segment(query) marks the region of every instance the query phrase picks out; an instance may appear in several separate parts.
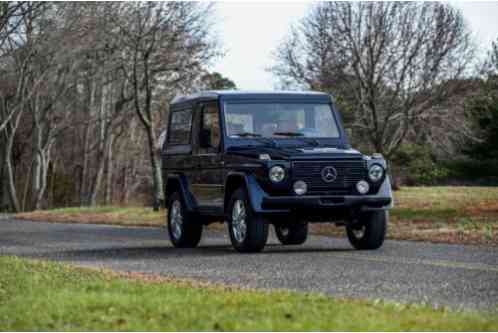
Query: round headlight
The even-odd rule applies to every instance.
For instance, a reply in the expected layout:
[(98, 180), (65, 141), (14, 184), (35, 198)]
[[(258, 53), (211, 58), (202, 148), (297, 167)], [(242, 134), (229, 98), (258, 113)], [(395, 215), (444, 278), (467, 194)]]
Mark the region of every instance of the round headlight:
[(357, 190), (360, 194), (364, 194), (368, 193), (369, 189), (369, 185), (368, 182), (364, 181), (365, 180), (361, 180), (356, 184), (356, 188)]
[(371, 181), (376, 182), (380, 180), (383, 176), (384, 175), (384, 171), (383, 167), (378, 164), (373, 164), (369, 169), (369, 170), (368, 174)]
[(307, 184), (303, 181), (299, 180), (295, 182), (293, 186), (294, 192), (298, 195), (302, 195), (306, 193), (307, 191)]
[(269, 177), (271, 181), (277, 183), (277, 182), (281, 182), (285, 177), (285, 171), (283, 167), (279, 166), (274, 166), (270, 169), (269, 173)]

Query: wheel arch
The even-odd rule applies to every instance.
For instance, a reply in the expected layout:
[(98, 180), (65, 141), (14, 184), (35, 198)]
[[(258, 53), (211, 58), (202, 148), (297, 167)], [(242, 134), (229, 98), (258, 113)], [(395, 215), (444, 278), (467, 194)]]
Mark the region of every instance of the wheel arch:
[(188, 182), (184, 176), (175, 174), (173, 175), (169, 175), (166, 182), (164, 191), (165, 195), (165, 202), (169, 201), (169, 197), (175, 192), (179, 192), (184, 202), (185, 206), (188, 211), (194, 211), (196, 206), (194, 198), (188, 189)]
[(243, 187), (247, 190), (247, 181), (246, 176), (244, 173), (240, 172), (232, 172), (227, 175), (224, 190), (225, 188), (224, 195), (224, 210), (226, 214), (226, 209), (228, 209), (229, 202), (232, 195), (238, 188)]
[(235, 171), (229, 173), (226, 178), (225, 185), (224, 202), (224, 206), (225, 214), (232, 194), (237, 188), (244, 187), (247, 193), (249, 202), (252, 208), (256, 212), (262, 212), (262, 200), (264, 193), (254, 176), (255, 175), (247, 174), (240, 172)]

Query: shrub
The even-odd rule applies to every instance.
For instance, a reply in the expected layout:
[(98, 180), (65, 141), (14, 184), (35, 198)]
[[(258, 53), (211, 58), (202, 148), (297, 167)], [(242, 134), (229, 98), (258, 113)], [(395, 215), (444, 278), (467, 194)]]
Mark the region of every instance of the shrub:
[(458, 159), (454, 160), (447, 160), (440, 163), (449, 171), (448, 178), (461, 183), (490, 186), (498, 186), (498, 160), (494, 159), (483, 160), (465, 159)]
[(449, 175), (449, 171), (445, 166), (438, 163), (431, 152), (430, 147), (411, 144), (404, 144), (392, 158), (391, 161), (394, 176), (400, 179), (401, 183), (412, 186), (417, 185), (435, 185), (446, 179)]

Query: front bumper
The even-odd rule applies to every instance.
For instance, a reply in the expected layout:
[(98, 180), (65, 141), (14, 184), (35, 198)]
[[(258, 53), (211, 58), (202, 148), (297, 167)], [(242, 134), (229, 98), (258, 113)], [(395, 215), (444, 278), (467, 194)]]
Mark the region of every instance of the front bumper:
[(262, 189), (254, 177), (246, 177), (248, 192), (251, 204), (255, 212), (263, 214), (282, 213), (295, 213), (305, 215), (328, 216), (335, 213), (346, 213), (351, 211), (389, 209), (393, 207), (393, 202), (390, 182), (387, 176), (376, 195), (307, 195), (299, 196), (295, 195), (283, 196), (279, 196), (271, 195)]
[(294, 196), (274, 197), (266, 196), (263, 198), (261, 206), (262, 212), (267, 211), (285, 211), (289, 212), (294, 210), (313, 209), (321, 209), (350, 208), (355, 209), (374, 208), (379, 208), (388, 207), (392, 201), (391, 197), (381, 197), (377, 196)]

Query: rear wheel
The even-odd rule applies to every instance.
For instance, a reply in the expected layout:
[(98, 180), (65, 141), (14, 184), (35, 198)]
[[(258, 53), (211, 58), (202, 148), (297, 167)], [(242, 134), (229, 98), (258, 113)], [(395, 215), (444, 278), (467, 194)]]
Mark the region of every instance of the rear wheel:
[(259, 216), (253, 211), (244, 188), (240, 188), (233, 193), (230, 200), (228, 208), (228, 226), (231, 242), (234, 248), (240, 252), (258, 252), (262, 251), (267, 242), (268, 234), (268, 224), (263, 218)]
[(180, 193), (176, 192), (170, 198), (168, 205), (168, 214), (167, 225), (170, 239), (174, 246), (180, 248), (192, 248), (197, 246), (200, 241), (202, 233), (203, 225), (194, 221), (194, 215), (187, 212)]
[(347, 235), (350, 242), (356, 249), (363, 250), (371, 250), (380, 248), (384, 241), (386, 233), (388, 217), (387, 211), (371, 211), (362, 213), (359, 217), (358, 220), (351, 223), (346, 226)]
[(294, 224), (277, 224), (274, 226), (275, 228), (276, 235), (281, 244), (286, 245), (301, 245), (306, 241), (308, 233), (308, 223), (296, 223)]

